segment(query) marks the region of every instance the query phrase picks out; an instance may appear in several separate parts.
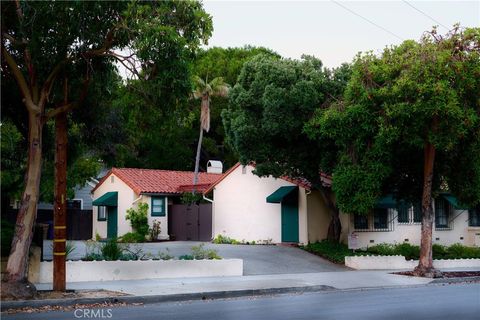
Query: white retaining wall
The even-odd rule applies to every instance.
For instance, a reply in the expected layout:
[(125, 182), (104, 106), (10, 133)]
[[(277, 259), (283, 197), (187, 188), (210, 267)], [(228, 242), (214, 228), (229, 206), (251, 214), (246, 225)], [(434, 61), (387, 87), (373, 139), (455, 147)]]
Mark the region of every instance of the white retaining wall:
[[(414, 269), (418, 264), (418, 260), (406, 260), (404, 256), (349, 256), (345, 257), (345, 266), (355, 269), (368, 270), (406, 269)], [(480, 259), (444, 259), (440, 260), (433, 260), (433, 266), (440, 269), (449, 268), (478, 268), (480, 271)]]
[[(223, 259), (221, 260), (147, 260), (125, 261), (66, 261), (66, 282), (99, 281), (152, 279), (165, 278), (200, 277), (243, 276), (243, 259)], [(53, 280), (53, 262), (40, 262), (38, 273), (32, 272), (35, 276), (28, 280), (37, 283), (51, 283)]]

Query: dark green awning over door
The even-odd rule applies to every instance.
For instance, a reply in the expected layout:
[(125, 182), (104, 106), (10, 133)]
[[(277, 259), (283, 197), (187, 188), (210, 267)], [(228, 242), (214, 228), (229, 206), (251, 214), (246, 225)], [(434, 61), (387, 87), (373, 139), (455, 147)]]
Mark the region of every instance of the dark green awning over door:
[(118, 202), (118, 192), (108, 192), (103, 195), (92, 202), (93, 205), (96, 206), (117, 206)]
[(266, 202), (269, 203), (281, 203), (283, 199), (293, 192), (299, 189), (298, 188), (297, 186), (283, 186), (285, 187), (281, 187), (278, 189), (273, 193), (266, 198)]

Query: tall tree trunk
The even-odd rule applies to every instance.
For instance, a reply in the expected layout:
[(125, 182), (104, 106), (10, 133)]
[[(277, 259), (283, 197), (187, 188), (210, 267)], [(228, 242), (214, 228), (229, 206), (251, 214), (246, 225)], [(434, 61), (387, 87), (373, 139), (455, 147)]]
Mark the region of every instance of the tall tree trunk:
[(441, 273), (433, 267), (432, 250), (432, 237), (433, 219), (432, 196), (432, 186), (436, 149), (430, 142), (425, 144), (424, 151), (424, 180), (422, 200), (422, 220), (421, 233), (420, 256), (418, 266), (414, 269), (414, 273), (418, 276), (429, 277), (431, 278), (441, 276)]
[(67, 207), (66, 203), (67, 179), (67, 114), (64, 111), (56, 116), (55, 121), (55, 184), (54, 207), (54, 237), (53, 260), (53, 290), (58, 291), (65, 291), (66, 287), (66, 233), (66, 221)]
[(196, 154), (196, 158), (195, 165), (194, 174), (193, 187), (192, 194), (195, 194), (196, 190), (196, 186), (198, 182), (199, 166), (201, 149), (203, 137), (203, 127), (201, 124), (200, 128), (200, 132), (199, 137)]
[(2, 298), (13, 298), (17, 299), (33, 297), (36, 292), (35, 288), (27, 279), (27, 274), (29, 251), (32, 239), (37, 210), (37, 205), (39, 198), (39, 185), (41, 173), (42, 157), (42, 134), (43, 126), (41, 112), (29, 111), (29, 134), (28, 139), (29, 147), (28, 152), (27, 169), (25, 177), (25, 188), (22, 196), (21, 205), (17, 217), (14, 236), (12, 240), (12, 248), (7, 262), (6, 273), (2, 286)]
[(331, 215), (331, 218), (327, 234), (327, 240), (339, 243), (338, 242), (340, 241), (341, 231), (342, 228), (340, 218), (339, 219), (340, 212), (338, 208), (335, 203), (334, 196), (333, 192), (331, 190), (327, 190), (325, 187), (321, 187), (320, 190), (322, 197), (326, 204), (328, 208)]

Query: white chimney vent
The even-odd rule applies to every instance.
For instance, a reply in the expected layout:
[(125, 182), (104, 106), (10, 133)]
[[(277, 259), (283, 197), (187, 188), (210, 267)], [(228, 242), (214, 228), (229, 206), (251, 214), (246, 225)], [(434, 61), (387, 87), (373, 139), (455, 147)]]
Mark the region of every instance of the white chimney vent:
[(223, 165), (221, 161), (211, 160), (209, 160), (207, 164), (207, 173), (222, 174), (223, 172)]

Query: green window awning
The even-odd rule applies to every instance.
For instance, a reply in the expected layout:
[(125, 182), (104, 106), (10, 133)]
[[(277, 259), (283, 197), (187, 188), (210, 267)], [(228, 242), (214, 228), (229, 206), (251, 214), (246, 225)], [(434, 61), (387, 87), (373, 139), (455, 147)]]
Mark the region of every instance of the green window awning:
[(460, 204), (457, 198), (450, 194), (441, 194), (441, 196), (445, 199), (456, 209), (466, 210), (469, 209), (467, 206)]
[(273, 193), (266, 198), (266, 202), (269, 203), (281, 203), (283, 199), (291, 193), (299, 189), (298, 188), (297, 186), (283, 186), (285, 187), (281, 187), (278, 189)]
[(380, 199), (379, 199), (375, 207), (378, 208), (396, 208), (397, 206), (397, 202), (393, 197), (392, 195), (388, 195), (384, 197)]
[(93, 205), (96, 206), (117, 206), (118, 200), (118, 192), (108, 192), (103, 195), (92, 202)]

